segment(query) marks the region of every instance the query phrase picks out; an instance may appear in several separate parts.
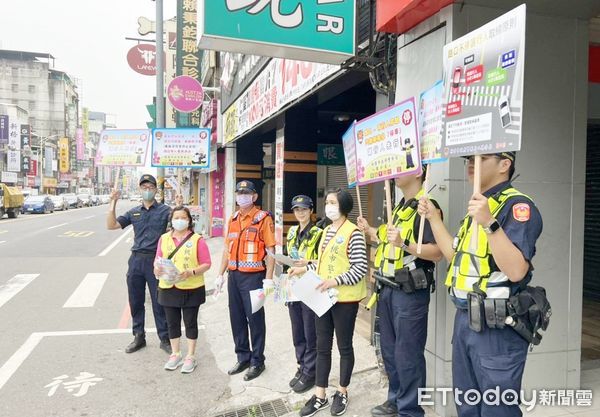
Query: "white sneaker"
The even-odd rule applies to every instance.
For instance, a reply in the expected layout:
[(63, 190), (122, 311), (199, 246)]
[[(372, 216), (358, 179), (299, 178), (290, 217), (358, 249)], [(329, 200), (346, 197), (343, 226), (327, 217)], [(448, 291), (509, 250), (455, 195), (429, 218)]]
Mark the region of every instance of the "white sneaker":
[(165, 371), (166, 370), (173, 371), (177, 369), (183, 363), (182, 359), (181, 354), (171, 354), (168, 360), (164, 366)]
[(186, 357), (184, 361), (182, 366), (181, 373), (188, 374), (188, 373), (192, 373), (195, 369), (197, 365), (197, 361), (196, 361), (195, 357)]

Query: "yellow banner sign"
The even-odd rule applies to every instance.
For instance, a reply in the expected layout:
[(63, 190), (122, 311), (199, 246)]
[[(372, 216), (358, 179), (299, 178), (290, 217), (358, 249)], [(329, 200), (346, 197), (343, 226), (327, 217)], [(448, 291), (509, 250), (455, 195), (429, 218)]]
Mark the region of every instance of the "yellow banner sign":
[(69, 172), (69, 138), (61, 138), (59, 141), (59, 169), (60, 173), (65, 173)]

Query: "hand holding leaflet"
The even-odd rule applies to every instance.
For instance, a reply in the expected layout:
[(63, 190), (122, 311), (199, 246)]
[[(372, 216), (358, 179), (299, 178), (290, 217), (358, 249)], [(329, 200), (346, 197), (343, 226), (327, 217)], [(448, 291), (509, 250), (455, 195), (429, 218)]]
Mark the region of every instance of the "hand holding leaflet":
[(169, 284), (175, 284), (184, 280), (185, 278), (182, 277), (180, 272), (175, 265), (172, 260), (165, 258), (156, 258), (155, 265), (161, 273), (156, 278), (163, 280)]
[(310, 308), (320, 317), (330, 309), (337, 301), (337, 290), (331, 288), (324, 292), (316, 288), (323, 282), (321, 278), (312, 271), (308, 271), (299, 279), (292, 284), (292, 289), (296, 297)]

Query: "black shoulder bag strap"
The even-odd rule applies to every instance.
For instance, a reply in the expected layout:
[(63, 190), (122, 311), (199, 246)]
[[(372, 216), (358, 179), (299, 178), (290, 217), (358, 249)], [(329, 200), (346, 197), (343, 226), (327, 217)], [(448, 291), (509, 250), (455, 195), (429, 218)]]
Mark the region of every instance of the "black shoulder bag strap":
[(191, 238), (194, 233), (195, 232), (192, 232), (188, 234), (179, 244), (171, 253), (168, 257), (168, 259), (172, 259), (174, 256), (183, 245)]

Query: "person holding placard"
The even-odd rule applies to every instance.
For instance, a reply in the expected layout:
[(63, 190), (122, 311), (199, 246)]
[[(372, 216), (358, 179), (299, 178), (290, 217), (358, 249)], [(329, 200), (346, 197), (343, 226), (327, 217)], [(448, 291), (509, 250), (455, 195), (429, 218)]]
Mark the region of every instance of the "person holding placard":
[[(317, 317), (315, 313), (301, 301), (287, 302), (291, 322), (293, 342), (298, 365), (298, 369), (295, 375), (289, 383), (290, 387), (297, 393), (302, 393), (307, 391), (315, 385), (316, 350), (316, 338), (315, 321)], [(299, 259), (298, 264), (304, 265), (318, 258), (318, 246), (323, 230), (313, 224), (311, 218), (314, 206), (311, 198), (305, 195), (297, 195), (292, 200), (292, 210), (299, 224), (290, 228), (287, 234), (287, 254), (293, 258)]]
[[(446, 281), (451, 299), (457, 308), (454, 324), (452, 365), (453, 383), (456, 394), (462, 390), (463, 397), (457, 397), (456, 405), (459, 417), (522, 416), (517, 399), (511, 392), (519, 394), (526, 360), (528, 342), (511, 327), (507, 312), (510, 307), (509, 297), (517, 294), (524, 295), (529, 291), (527, 284), (531, 281), (533, 268), (531, 261), (536, 252), (536, 242), (542, 231), (542, 218), (532, 199), (512, 187), (511, 181), (515, 168), (515, 152), (481, 155), (481, 193), (474, 193), (468, 204), (468, 212), (462, 223), (457, 235), (453, 238), (445, 227), (438, 211), (430, 200), (421, 197), (418, 213), (428, 219), (437, 242), (445, 257), (450, 263)], [(477, 403), (464, 401), (464, 393), (468, 390), (476, 390), (482, 395), (488, 390), (498, 390), (502, 397), (496, 406), (484, 400)], [(474, 180), (474, 157), (468, 157), (468, 175), (470, 182)], [(475, 236), (474, 223), (478, 225)]]
[(106, 225), (109, 230), (123, 229), (132, 224), (134, 231), (134, 241), (128, 263), (127, 282), (130, 309), (132, 318), (132, 328), (134, 339), (125, 349), (125, 353), (133, 353), (146, 346), (145, 331), (145, 302), (146, 298), (145, 289), (147, 285), (151, 298), (153, 312), (161, 349), (170, 354), (172, 353), (169, 339), (166, 319), (164, 310), (157, 300), (157, 280), (153, 272), (153, 263), (159, 239), (167, 228), (170, 211), (168, 206), (156, 201), (157, 183), (155, 177), (145, 173), (140, 179), (139, 184), (140, 190), (143, 200), (142, 204), (131, 209), (117, 218), (115, 212), (117, 202), (120, 197), (120, 192), (115, 190), (111, 195), (111, 204), (108, 212)]
[[(177, 206), (171, 211), (170, 222), (172, 230), (162, 235), (158, 242), (154, 270), (154, 274), (159, 277), (158, 300), (165, 310), (172, 353), (164, 366), (165, 370), (173, 371), (182, 366), (181, 373), (192, 373), (197, 365), (195, 352), (198, 335), (198, 328), (197, 319), (200, 305), (204, 303), (206, 299), (204, 280), (204, 273), (211, 267), (211, 260), (208, 248), (202, 237), (194, 232), (194, 224), (189, 209), (182, 206)], [(173, 263), (176, 268), (177, 275), (171, 279), (164, 277), (160, 261), (165, 259)], [(183, 359), (180, 348), (181, 326), (182, 316), (184, 322), (187, 341), (187, 356)]]
[[(426, 386), (426, 368), (424, 352), (427, 335), (427, 325), (430, 294), (434, 289), (434, 263), (442, 259), (442, 254), (436, 244), (428, 222), (420, 217), (417, 211), (419, 199), (424, 193), (423, 181), (426, 174), (424, 165), (422, 175), (403, 176), (394, 179), (395, 185), (402, 193), (403, 197), (392, 211), (392, 228), (385, 223), (376, 228), (370, 226), (367, 220), (362, 217), (358, 217), (358, 226), (371, 240), (378, 243), (374, 263), (377, 270), (375, 274), (378, 292), (377, 313), (379, 321), (381, 351), (389, 383), (387, 400), (370, 411), (373, 416), (424, 416), (424, 411), (418, 403), (418, 390)], [(420, 221), (426, 222), (421, 254), (417, 254), (417, 240)], [(437, 203), (433, 201), (434, 206), (439, 210)], [(390, 243), (395, 247), (391, 251)]]
[[(330, 406), (332, 415), (341, 415), (346, 411), (348, 404), (348, 389), (354, 365), (353, 334), (360, 301), (367, 296), (366, 278), (368, 263), (365, 239), (358, 227), (347, 219), (353, 207), (353, 197), (346, 191), (338, 189), (327, 193), (325, 204), (325, 214), (332, 222), (323, 232), (320, 243), (317, 265), (312, 264), (302, 267), (290, 268), (289, 275), (304, 274), (308, 269), (315, 270), (322, 281), (317, 288), (325, 291), (335, 287), (338, 292), (338, 301), (324, 314), (316, 319), (317, 347), (316, 380), (316, 392), (300, 411), (300, 416), (308, 417)], [(331, 405), (326, 396), (330, 371), (334, 331), (336, 336), (340, 358), (340, 385), (332, 397)]]
[(273, 219), (267, 211), (261, 210), (255, 206), (258, 195), (255, 186), (251, 181), (243, 180), (236, 184), (236, 202), (240, 209), (229, 220), (225, 248), (216, 284), (219, 290), (225, 282), (224, 273), (228, 272), (227, 287), (229, 299), (229, 307), (230, 319), (237, 358), (236, 364), (228, 371), (228, 375), (234, 375), (248, 369), (243, 379), (248, 381), (260, 376), (265, 369), (264, 356), (266, 332), (264, 307), (253, 313), (250, 292), (261, 288), (273, 287), (272, 281), (275, 261), (272, 257), (267, 256), (267, 252), (274, 252), (275, 242)]

